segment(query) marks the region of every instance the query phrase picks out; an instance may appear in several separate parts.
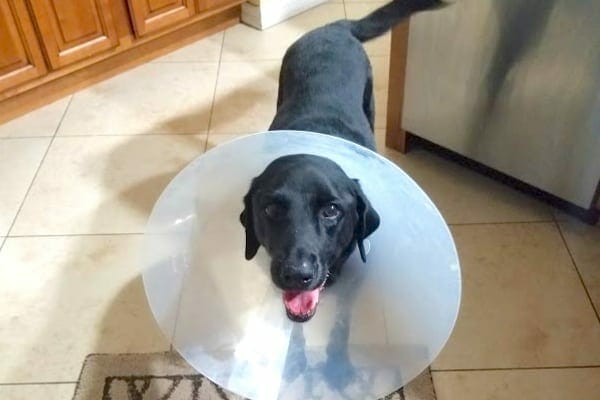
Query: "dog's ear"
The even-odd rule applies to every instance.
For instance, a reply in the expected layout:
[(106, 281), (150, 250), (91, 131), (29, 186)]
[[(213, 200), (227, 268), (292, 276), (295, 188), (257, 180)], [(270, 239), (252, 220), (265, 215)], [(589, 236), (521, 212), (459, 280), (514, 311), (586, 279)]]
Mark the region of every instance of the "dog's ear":
[(358, 180), (354, 179), (353, 180), (355, 184), (356, 208), (357, 206), (358, 220), (355, 229), (355, 237), (359, 250), (362, 261), (366, 263), (366, 257), (363, 240), (373, 233), (378, 227), (380, 223), (380, 219), (378, 213), (373, 208), (361, 188)]
[(252, 189), (250, 189), (248, 193), (244, 197), (244, 209), (240, 215), (240, 223), (244, 226), (246, 239), (245, 242), (245, 256), (246, 260), (251, 260), (256, 254), (260, 246), (260, 244), (256, 236), (254, 227), (252, 198), (253, 196)]

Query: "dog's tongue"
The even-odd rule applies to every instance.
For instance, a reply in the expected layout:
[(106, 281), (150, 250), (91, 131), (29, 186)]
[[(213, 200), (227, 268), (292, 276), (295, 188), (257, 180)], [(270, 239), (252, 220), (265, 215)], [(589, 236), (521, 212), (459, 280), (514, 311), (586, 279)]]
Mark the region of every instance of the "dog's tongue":
[(311, 315), (318, 303), (319, 299), (320, 289), (318, 288), (311, 291), (285, 291), (283, 294), (283, 301), (287, 310), (294, 315), (299, 316), (304, 316)]

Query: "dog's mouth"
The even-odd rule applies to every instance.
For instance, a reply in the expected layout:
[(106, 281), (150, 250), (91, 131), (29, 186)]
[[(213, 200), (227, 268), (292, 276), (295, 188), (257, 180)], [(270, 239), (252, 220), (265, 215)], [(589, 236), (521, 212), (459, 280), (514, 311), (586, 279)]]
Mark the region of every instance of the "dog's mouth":
[(319, 301), (320, 293), (325, 285), (322, 285), (314, 290), (306, 291), (284, 291), (283, 296), (283, 301), (288, 318), (296, 322), (305, 322), (312, 318), (316, 312), (317, 306)]

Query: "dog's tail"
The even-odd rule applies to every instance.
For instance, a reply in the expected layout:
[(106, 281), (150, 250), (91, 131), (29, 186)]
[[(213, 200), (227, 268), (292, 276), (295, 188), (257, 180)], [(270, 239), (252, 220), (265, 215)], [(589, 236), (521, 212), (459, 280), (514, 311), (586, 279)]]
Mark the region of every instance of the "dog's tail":
[(382, 35), (391, 29), (398, 23), (407, 18), (412, 14), (421, 11), (434, 9), (448, 5), (441, 0), (395, 0), (390, 3), (383, 6), (361, 19), (349, 22), (352, 35), (362, 42), (370, 40)]

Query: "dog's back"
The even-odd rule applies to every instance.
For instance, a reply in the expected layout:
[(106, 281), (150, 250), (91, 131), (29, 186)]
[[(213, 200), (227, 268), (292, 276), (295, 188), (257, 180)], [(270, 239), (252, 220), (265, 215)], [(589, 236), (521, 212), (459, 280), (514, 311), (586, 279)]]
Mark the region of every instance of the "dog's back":
[(270, 127), (271, 130), (302, 130), (318, 132), (344, 138), (371, 149), (375, 148), (373, 133), (374, 123), (374, 106), (372, 73), (369, 61), (361, 43), (375, 38), (387, 32), (395, 25), (416, 12), (437, 7), (443, 4), (438, 0), (396, 0), (378, 9), (362, 19), (353, 21), (347, 20), (338, 21), (307, 33), (289, 48), (284, 57), (280, 74), (279, 90), (276, 116)]

